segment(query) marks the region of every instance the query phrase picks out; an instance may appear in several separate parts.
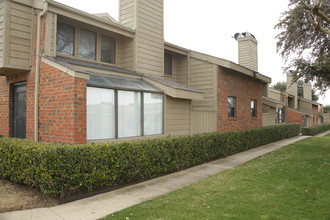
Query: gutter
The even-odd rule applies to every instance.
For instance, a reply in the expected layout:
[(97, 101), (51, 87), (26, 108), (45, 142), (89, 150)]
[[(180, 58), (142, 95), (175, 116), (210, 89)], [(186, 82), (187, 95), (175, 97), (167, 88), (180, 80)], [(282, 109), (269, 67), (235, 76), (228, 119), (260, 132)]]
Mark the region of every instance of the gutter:
[(36, 50), (36, 60), (35, 79), (35, 90), (34, 97), (35, 97), (34, 104), (34, 141), (37, 142), (39, 141), (39, 133), (38, 135), (39, 127), (39, 113), (38, 109), (39, 105), (39, 91), (40, 71), (40, 52), (41, 34), (42, 22), (42, 18), (47, 12), (48, 8), (48, 4), (47, 0), (43, 0), (43, 11), (39, 14), (37, 24), (37, 31)]

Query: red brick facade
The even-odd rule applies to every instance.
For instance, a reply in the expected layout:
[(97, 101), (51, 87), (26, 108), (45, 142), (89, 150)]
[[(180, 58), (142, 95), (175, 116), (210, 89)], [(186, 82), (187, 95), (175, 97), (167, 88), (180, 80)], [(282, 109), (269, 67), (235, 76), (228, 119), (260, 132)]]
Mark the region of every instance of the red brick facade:
[(41, 62), (40, 80), (39, 109), (39, 141), (56, 142), (78, 144), (86, 143), (86, 90), (87, 80), (76, 78), (60, 71), (55, 68)]
[[(87, 80), (73, 77), (47, 64), (40, 62), (39, 104), (39, 141), (48, 142), (70, 143), (75, 144), (82, 144), (86, 143), (86, 90)], [(0, 110), (1, 114), (0, 123), (0, 134), (8, 137), (12, 136), (11, 125), (11, 106), (12, 101), (11, 88), (13, 83), (22, 82), (26, 82), (27, 86), (26, 95), (26, 139), (34, 140), (34, 114), (35, 60), (35, 56), (32, 63), (32, 70), (30, 71), (5, 77), (3, 76), (0, 77)], [(45, 25), (43, 21), (43, 29), (41, 41), (43, 46)], [(36, 50), (36, 43), (34, 43), (34, 56)], [(36, 25), (34, 34), (36, 35)]]
[(299, 123), (301, 126), (302, 128), (304, 125), (304, 115), (302, 113), (295, 110), (291, 109), (288, 108), (286, 112), (287, 112), (286, 115), (286, 122), (289, 123)]
[[(218, 75), (218, 86), (217, 90), (218, 102), (218, 114), (217, 130), (222, 131), (241, 130), (262, 127), (262, 83), (260, 80), (231, 71), (227, 69), (220, 69)], [(236, 97), (236, 117), (232, 118), (228, 118), (228, 109), (227, 100), (228, 96)], [(257, 101), (257, 117), (252, 117), (251, 112), (251, 103), (252, 99)]]

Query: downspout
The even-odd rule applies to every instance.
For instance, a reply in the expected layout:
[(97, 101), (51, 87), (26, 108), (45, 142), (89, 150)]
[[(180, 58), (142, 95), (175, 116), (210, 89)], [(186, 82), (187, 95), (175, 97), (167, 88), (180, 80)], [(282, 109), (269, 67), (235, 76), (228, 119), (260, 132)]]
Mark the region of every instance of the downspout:
[(43, 11), (39, 14), (37, 24), (37, 31), (36, 50), (36, 58), (35, 77), (35, 91), (34, 98), (35, 96), (34, 105), (34, 141), (37, 142), (39, 141), (39, 133), (38, 135), (39, 127), (39, 114), (38, 110), (39, 104), (39, 90), (40, 70), (40, 52), (41, 34), (42, 22), (42, 18), (47, 12), (48, 8), (48, 4), (47, 0), (43, 0)]

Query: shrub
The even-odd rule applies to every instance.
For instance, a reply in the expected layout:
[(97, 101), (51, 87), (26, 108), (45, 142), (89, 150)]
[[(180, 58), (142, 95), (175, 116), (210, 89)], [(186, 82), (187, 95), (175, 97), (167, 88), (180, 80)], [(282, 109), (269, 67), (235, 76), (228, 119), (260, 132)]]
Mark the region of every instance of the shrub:
[(330, 124), (324, 124), (322, 125), (315, 126), (304, 128), (302, 128), (302, 134), (305, 135), (309, 136), (313, 136), (317, 134), (321, 133), (325, 131), (330, 130)]
[(82, 191), (91, 191), (98, 187), (120, 185), (148, 179), (165, 174), (177, 171), (215, 159), (243, 151), (272, 142), (298, 135), (301, 127), (295, 123), (241, 131), (209, 133), (190, 136), (152, 139), (136, 141), (102, 144), (80, 145), (72, 145), (49, 143), (37, 143), (23, 139), (5, 138), (0, 138), (0, 176), (7, 178), (17, 183), (21, 183), (36, 187), (46, 194), (58, 197), (64, 197), (73, 192)]

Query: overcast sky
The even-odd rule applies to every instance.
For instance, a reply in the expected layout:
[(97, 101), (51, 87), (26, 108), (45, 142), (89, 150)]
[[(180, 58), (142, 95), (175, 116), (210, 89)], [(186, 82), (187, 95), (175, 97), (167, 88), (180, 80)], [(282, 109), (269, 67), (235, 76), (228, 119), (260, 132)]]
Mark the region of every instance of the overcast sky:
[[(165, 7), (164, 16), (164, 23), (165, 27), (164, 34), (165, 41), (189, 49), (218, 57), (238, 63), (238, 54), (237, 41), (232, 37), (235, 33), (248, 31), (254, 35), (258, 41), (258, 68), (259, 72), (272, 78), (272, 84), (281, 81), (286, 81), (286, 77), (283, 73), (283, 68), (286, 64), (282, 60), (282, 59), (276, 52), (276, 41), (274, 38), (280, 31), (274, 29), (281, 15), (287, 8), (288, 0), (185, 0), (164, 0)], [(89, 13), (100, 13), (107, 12), (118, 21), (119, 4), (119, 0), (57, 0), (57, 1)], [(330, 104), (330, 92), (328, 91), (326, 98), (320, 97), (319, 103), (325, 104)]]

